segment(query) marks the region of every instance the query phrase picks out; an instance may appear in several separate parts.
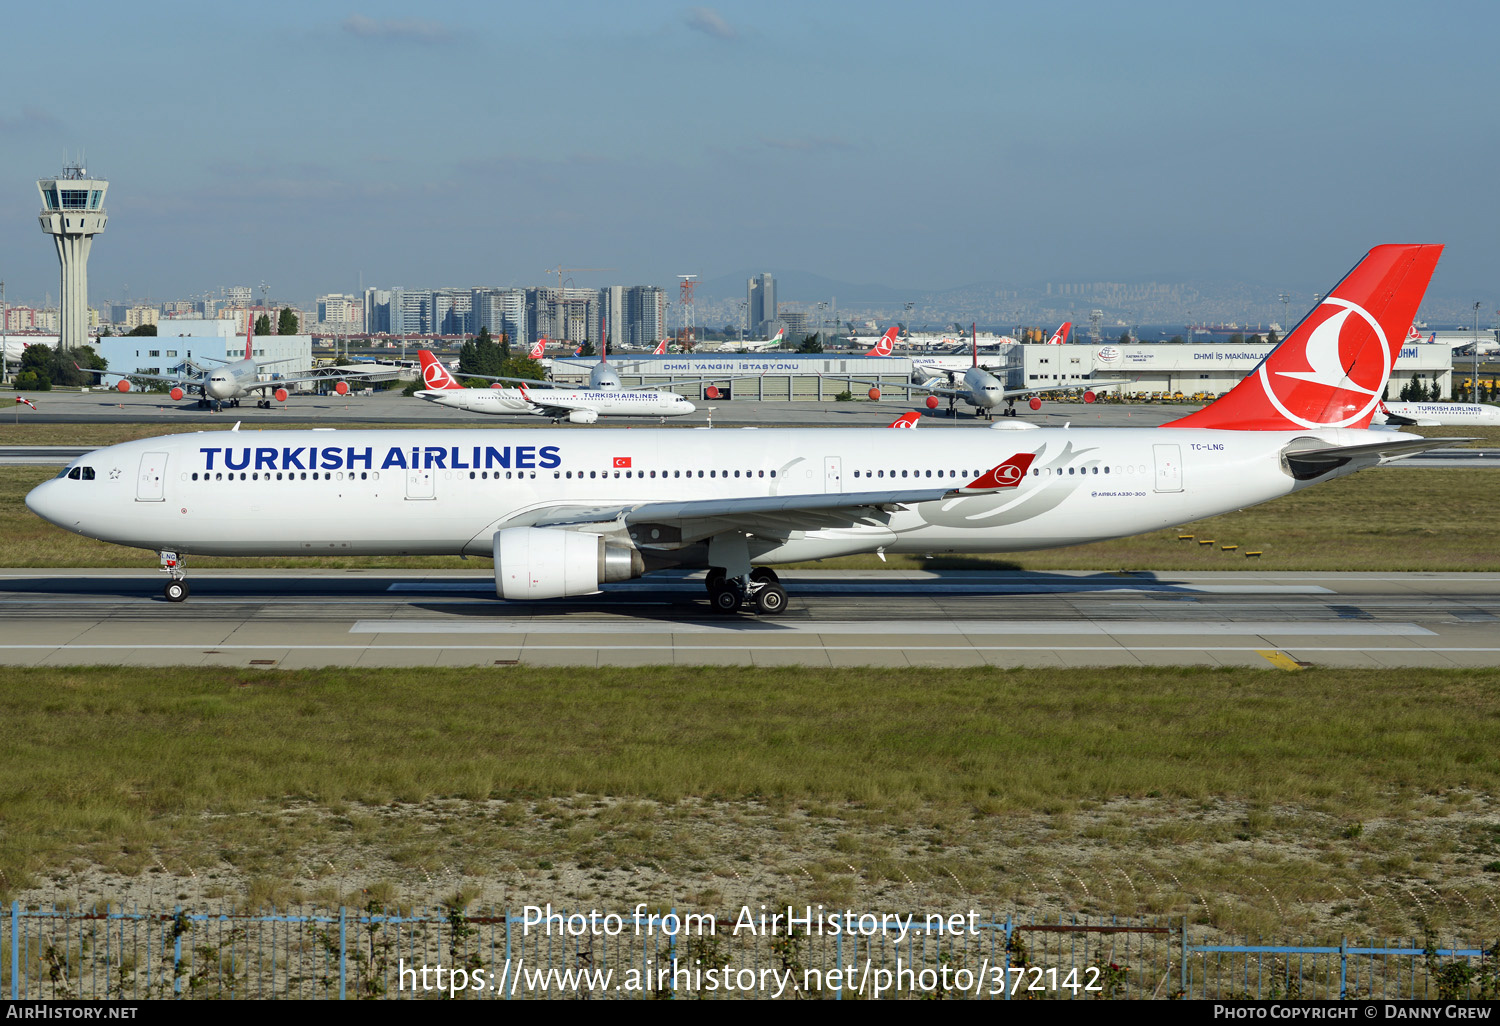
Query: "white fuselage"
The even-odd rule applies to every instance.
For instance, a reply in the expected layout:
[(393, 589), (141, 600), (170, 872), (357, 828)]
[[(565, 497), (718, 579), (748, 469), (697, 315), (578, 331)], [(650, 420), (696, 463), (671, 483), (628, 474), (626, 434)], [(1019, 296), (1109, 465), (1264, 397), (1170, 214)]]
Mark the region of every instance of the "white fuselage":
[(1307, 486), (1284, 468), (1279, 452), (1294, 438), (1349, 445), (1391, 439), (1388, 431), (1249, 432), (1182, 429), (1039, 429), (1022, 433), (974, 429), (946, 433), (939, 446), (922, 433), (873, 429), (656, 429), (561, 432), (542, 430), (316, 430), (179, 434), (119, 444), (88, 454), (26, 496), (28, 508), (60, 527), (105, 541), (152, 550), (224, 555), (387, 554), (492, 554), (492, 538), (502, 527), (525, 526), (557, 508), (684, 500), (861, 492), (959, 486), (1022, 451), (1037, 454), (1020, 486), (994, 493), (898, 506), (888, 518), (817, 530), (746, 527), (755, 563), (774, 563), (866, 552), (999, 552), (1060, 546), (1142, 533), (1259, 503)]
[(541, 388), (527, 390), (528, 400), (519, 389), (501, 388), (425, 389), (415, 394), (421, 398), (437, 404), (476, 413), (507, 415), (526, 414), (549, 416), (551, 410), (591, 410), (601, 416), (618, 417), (671, 417), (687, 415), (695, 411), (693, 404), (681, 395), (666, 391), (580, 390)]

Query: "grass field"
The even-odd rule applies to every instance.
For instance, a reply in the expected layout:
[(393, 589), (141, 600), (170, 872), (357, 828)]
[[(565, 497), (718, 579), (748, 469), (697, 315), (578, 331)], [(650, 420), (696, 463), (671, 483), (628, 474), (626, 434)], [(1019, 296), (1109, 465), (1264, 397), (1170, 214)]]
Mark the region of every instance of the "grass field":
[(703, 906), (774, 899), (885, 907), (1013, 906), (1036, 911), (1186, 914), (1225, 931), (1294, 936), (1415, 932), (1422, 926), (1490, 937), (1500, 874), (1499, 672), (1170, 670), (976, 671), (914, 679), (910, 671), (720, 668), (713, 674), (668, 668), (257, 672), (209, 669), (15, 670), (0, 697), (0, 892), (74, 902), (221, 899), (243, 904), (381, 899), (419, 903), (461, 892), (470, 900), (620, 906), (637, 899)]
[[(962, 569), (1011, 568), (1033, 570), (1214, 570), (1433, 571), (1500, 570), (1500, 544), (1494, 544), (1495, 504), (1500, 493), (1500, 470), (1372, 469), (1258, 506), (1168, 530), (1107, 542), (1027, 553), (953, 557), (889, 556), (886, 563), (871, 555), (799, 565), (829, 569)], [(39, 467), (0, 467), (0, 567), (153, 566), (155, 555), (80, 538), (44, 522), (24, 507), (25, 493), (57, 471)], [(456, 557), (379, 557), (243, 559), (196, 557), (194, 567), (255, 566), (298, 567), (473, 568)], [(1240, 553), (1259, 549), (1264, 555), (1250, 560)], [(1194, 534), (1193, 541), (1178, 541), (1179, 533)], [(1222, 545), (1238, 545), (1238, 552), (1225, 553)], [(1198, 539), (1214, 539), (1214, 545), (1198, 545)]]

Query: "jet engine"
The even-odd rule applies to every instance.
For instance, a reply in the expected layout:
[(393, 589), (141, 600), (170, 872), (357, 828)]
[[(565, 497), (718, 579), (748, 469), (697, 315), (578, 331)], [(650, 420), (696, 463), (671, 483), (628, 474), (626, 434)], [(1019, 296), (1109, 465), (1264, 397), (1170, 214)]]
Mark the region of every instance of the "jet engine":
[(183, 399), (185, 395), (184, 389), (174, 386), (169, 393), (173, 401), (179, 401)]
[(928, 409), (935, 410), (940, 406), (940, 401), (936, 395), (930, 395), (925, 399), (925, 404)]
[(131, 383), (126, 379), (121, 379), (115, 387), (119, 392), (126, 393), (131, 390)]
[(1038, 397), (1034, 396), (1028, 401), (1028, 406), (1034, 411), (1039, 411), (1042, 406), (1042, 400)]
[(284, 388), (277, 388), (273, 394), (278, 402), (285, 402), (288, 398), (289, 392)]
[(335, 384), (334, 389), (337, 395), (347, 395), (349, 392), (349, 387), (346, 381), (340, 381)]
[(532, 600), (598, 593), (600, 582), (628, 580), (644, 573), (644, 564), (639, 550), (628, 546), (612, 544), (602, 535), (560, 529), (518, 528), (501, 529), (493, 537), (493, 553), (497, 595), (503, 599)]
[(574, 410), (569, 412), (567, 419), (569, 423), (580, 424), (592, 424), (598, 421), (598, 413), (593, 410)]

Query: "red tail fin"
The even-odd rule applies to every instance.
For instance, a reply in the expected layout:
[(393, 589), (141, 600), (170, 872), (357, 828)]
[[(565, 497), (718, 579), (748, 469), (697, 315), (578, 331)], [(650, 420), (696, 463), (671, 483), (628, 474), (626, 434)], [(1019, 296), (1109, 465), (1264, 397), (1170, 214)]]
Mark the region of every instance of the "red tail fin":
[(887, 426), (890, 428), (900, 429), (911, 428), (916, 428), (922, 414), (918, 411), (913, 411), (904, 414)]
[(652, 355), (664, 355), (666, 350), (666, 340), (664, 337), (658, 344)]
[(894, 344), (898, 329), (894, 326), (887, 330), (871, 349), (863, 355), (867, 356), (880, 357), (890, 356), (893, 351)]
[(1064, 322), (1049, 340), (1048, 344), (1057, 345), (1066, 344), (1068, 336), (1072, 326), (1071, 322)]
[(1393, 369), (1407, 327), (1413, 322), (1442, 250), (1442, 245), (1382, 245), (1372, 250), (1256, 369), (1216, 403), (1165, 426), (1249, 430), (1297, 430), (1301, 428), (1368, 428)]
[(254, 318), (253, 311), (247, 311), (247, 328), (245, 358), (248, 360), (252, 358), (253, 322)]
[(544, 338), (539, 338), (528, 354), (529, 358), (535, 360), (539, 360), (543, 358), (545, 347), (547, 340)]
[(420, 350), (419, 356), (425, 387), (430, 390), (442, 390), (459, 389), (463, 387), (448, 370), (430, 351)]

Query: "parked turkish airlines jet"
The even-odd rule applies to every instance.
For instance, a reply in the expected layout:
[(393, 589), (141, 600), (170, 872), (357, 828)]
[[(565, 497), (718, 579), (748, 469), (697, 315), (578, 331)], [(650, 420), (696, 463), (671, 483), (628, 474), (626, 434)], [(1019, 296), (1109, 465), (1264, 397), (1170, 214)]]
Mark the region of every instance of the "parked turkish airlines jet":
[[(271, 396), (283, 404), (289, 397), (287, 386), (308, 381), (328, 382), (330, 376), (318, 375), (260, 380), (259, 375), (263, 369), (273, 364), (291, 362), (297, 358), (258, 361), (253, 358), (253, 323), (247, 327), (245, 354), (243, 359), (232, 361), (209, 357), (200, 358), (222, 366), (203, 370), (199, 376), (170, 376), (132, 373), (128, 377), (171, 383), (170, 396), (176, 402), (197, 391), (200, 405), (226, 405), (238, 408), (240, 399), (259, 392), (257, 407), (271, 409)], [(346, 382), (339, 381), (334, 384), (336, 394), (345, 395), (350, 391)], [(114, 387), (121, 392), (129, 392), (132, 384), (125, 377)], [(87, 372), (101, 375), (112, 372), (78, 368)], [(195, 360), (187, 360), (190, 365), (197, 366)]]
[(1372, 423), (1406, 426), (1500, 425), (1500, 408), (1492, 405), (1469, 403), (1414, 402), (1380, 402)]
[(595, 423), (600, 416), (673, 417), (693, 413), (695, 408), (686, 398), (676, 393), (651, 390), (574, 390), (558, 388), (528, 389), (524, 384), (513, 390), (497, 385), (486, 388), (465, 388), (453, 377), (452, 373), (426, 349), (418, 352), (426, 389), (414, 393), (417, 397), (441, 405), (476, 413), (495, 414), (529, 414), (581, 424)]
[(653, 355), (665, 355), (666, 353), (667, 340), (664, 338), (659, 341), (656, 347), (653, 351)]
[(1047, 344), (1052, 345), (1059, 345), (1066, 344), (1072, 326), (1071, 322), (1064, 322), (1049, 340)]
[(869, 357), (887, 357), (892, 355), (897, 334), (899, 329), (896, 325), (887, 330), (871, 349), (862, 355)]
[(511, 601), (593, 594), (603, 584), (670, 567), (705, 568), (713, 608), (730, 613), (747, 601), (763, 614), (783, 611), (788, 597), (768, 565), (868, 552), (1002, 552), (1070, 545), (1150, 531), (1254, 505), (1414, 452), (1454, 443), (1368, 428), (1442, 247), (1390, 244), (1373, 249), (1250, 375), (1217, 402), (1165, 427), (954, 431), (938, 446), (919, 432), (886, 429), (639, 429), (583, 432), (397, 429), (182, 433), (118, 444), (86, 454), (26, 496), (30, 510), (69, 531), (118, 544), (159, 551), (170, 601), (186, 597), (183, 555), (464, 554), (493, 557), (497, 595)]

